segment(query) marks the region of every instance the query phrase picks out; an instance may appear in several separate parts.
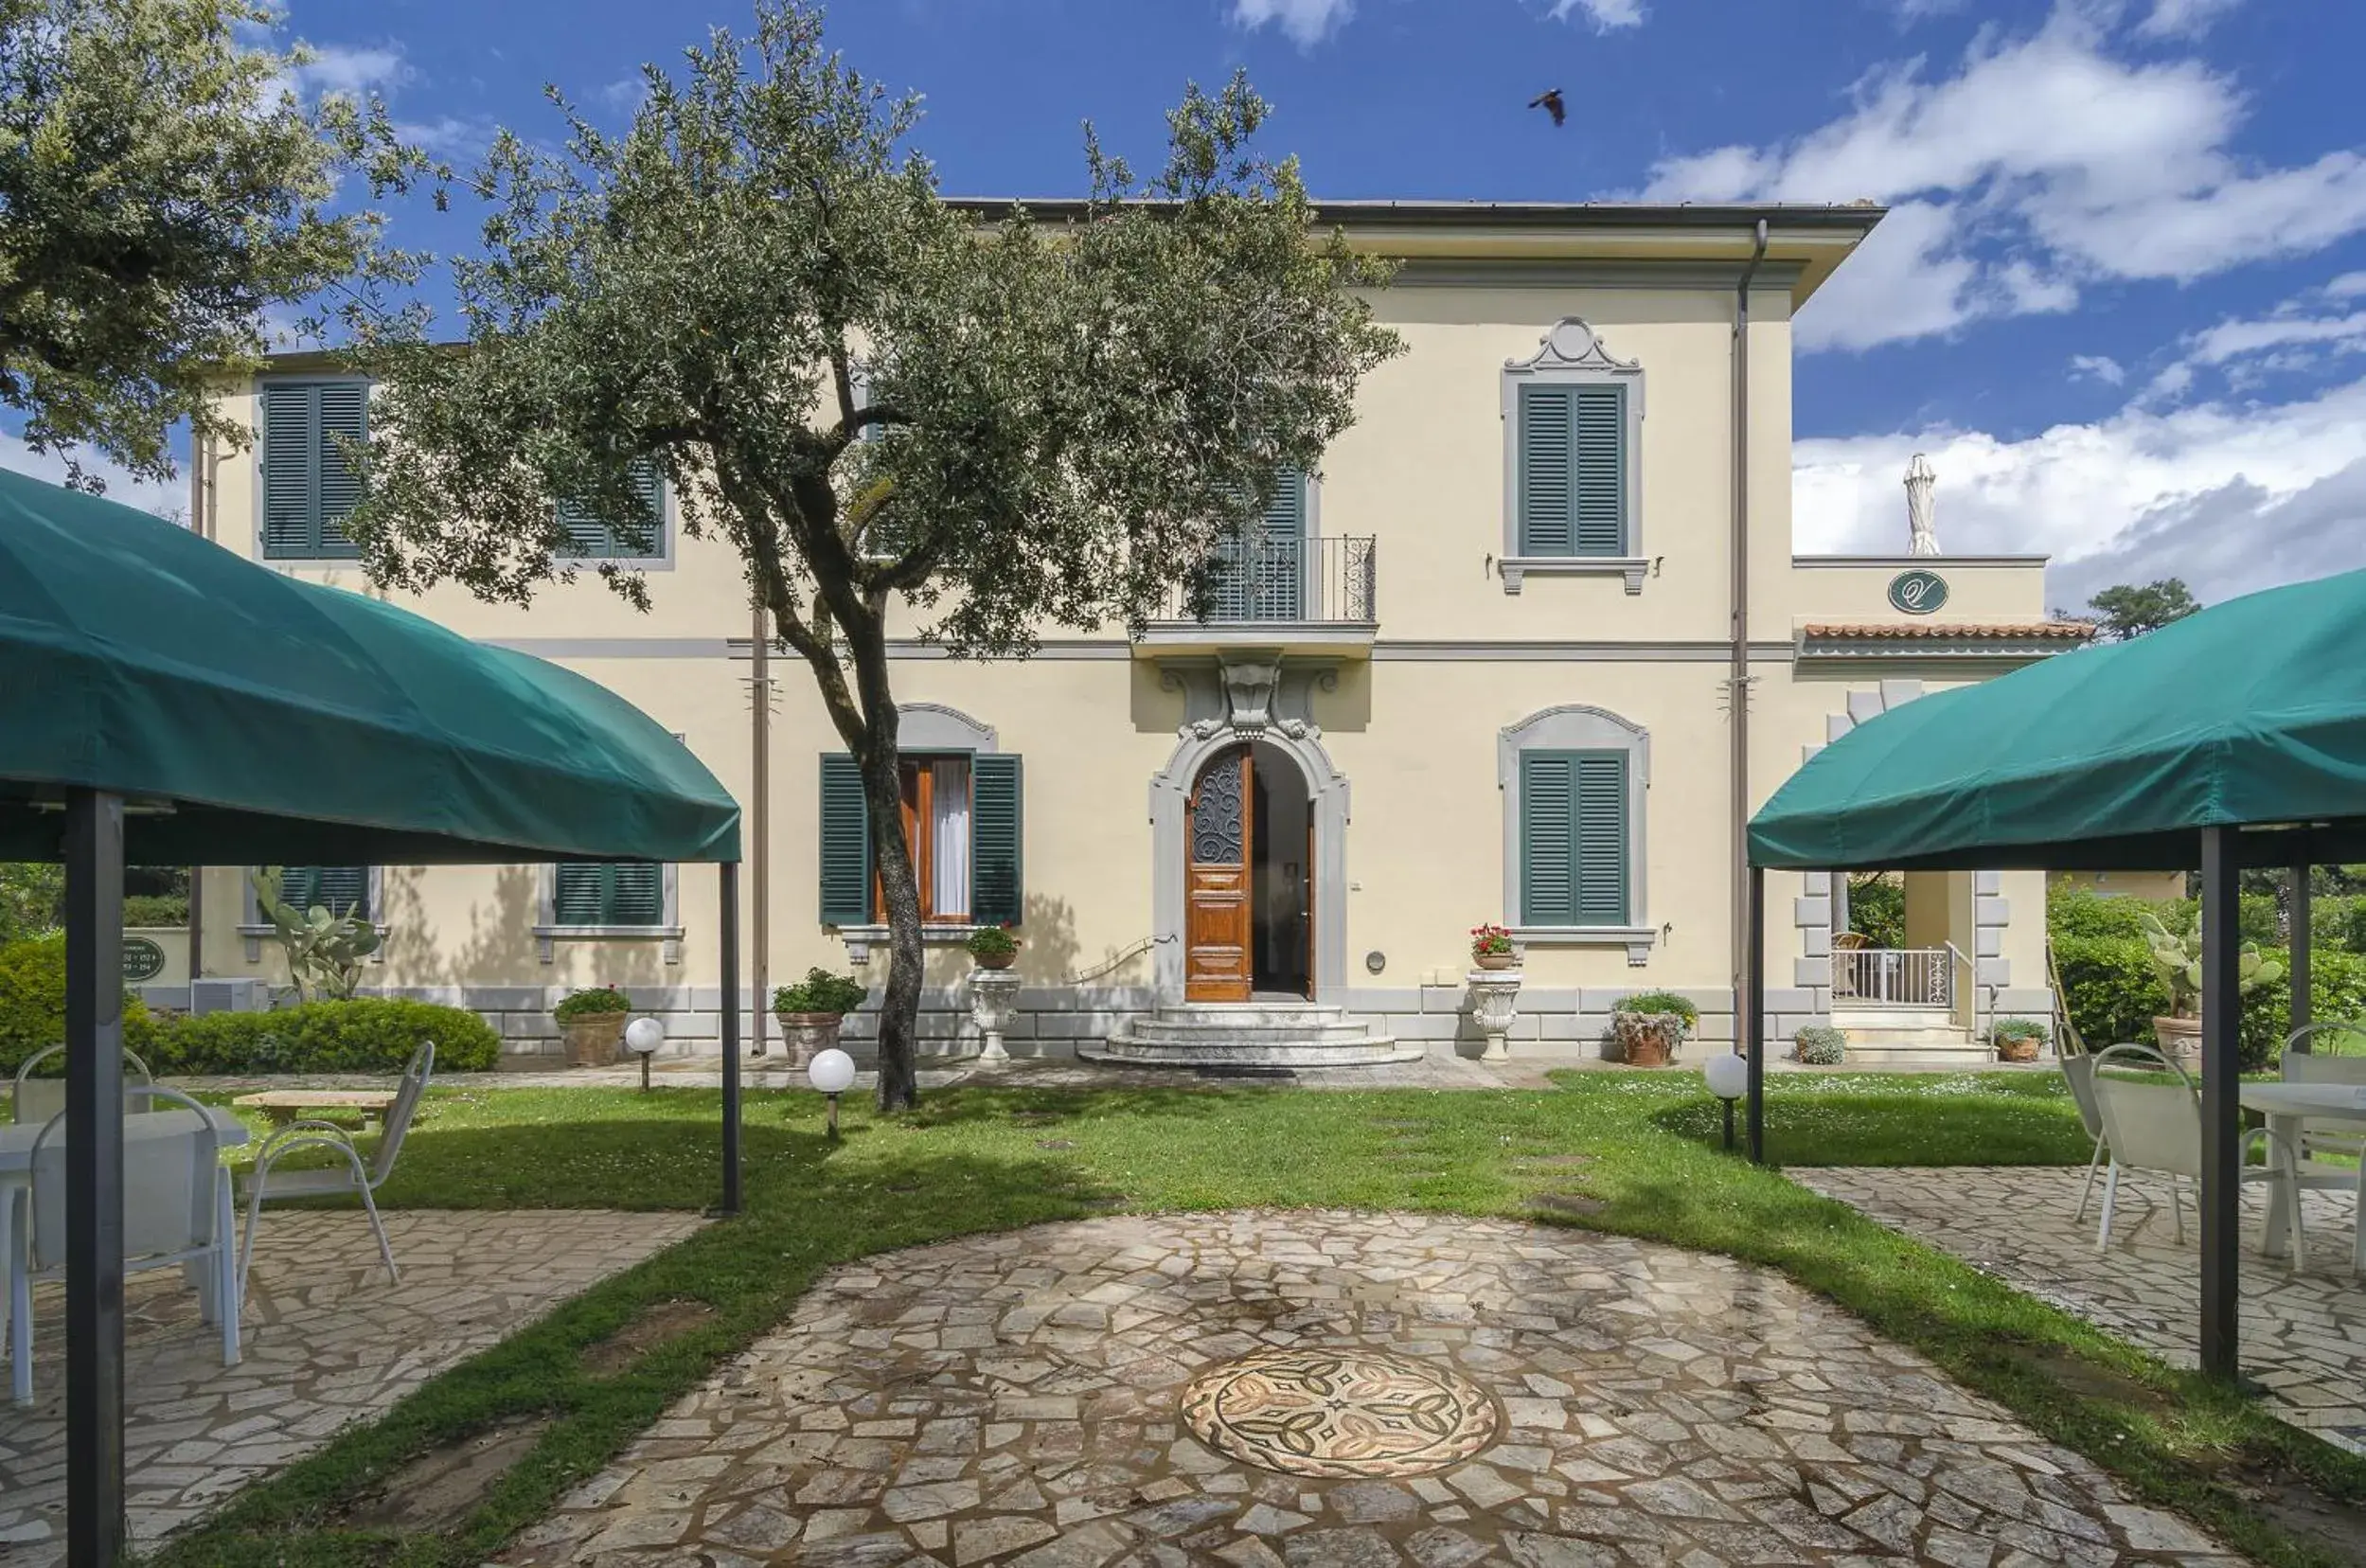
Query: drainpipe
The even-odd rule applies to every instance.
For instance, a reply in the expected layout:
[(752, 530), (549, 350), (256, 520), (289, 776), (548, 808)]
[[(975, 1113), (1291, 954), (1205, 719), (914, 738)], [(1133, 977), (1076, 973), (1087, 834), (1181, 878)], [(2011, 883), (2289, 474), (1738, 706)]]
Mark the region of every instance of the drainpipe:
[(1752, 252), (1737, 281), (1733, 346), (1731, 658), (1729, 684), (1732, 748), (1731, 908), (1733, 956), (1732, 991), (1738, 1001), (1744, 994), (1743, 977), (1754, 969), (1750, 946), (1756, 937), (1749, 914), (1751, 889), (1747, 837), (1750, 811), (1749, 727), (1749, 411), (1751, 288), (1769, 245), (1768, 223), (1762, 218), (1755, 224)]
[[(203, 975), (204, 909), (204, 866), (188, 867), (188, 902), (187, 918), (187, 970), (191, 985)], [(193, 437), (191, 458), (189, 528), (200, 539), (209, 538), (207, 464), (210, 443), (203, 435)]]
[[(751, 1055), (760, 1059), (766, 1052), (768, 915), (769, 871), (769, 649), (771, 634), (761, 598), (755, 603), (752, 654), (753, 759), (751, 817), (753, 871), (750, 914), (752, 1005)], [(736, 1008), (737, 997), (725, 997), (723, 1006)]]

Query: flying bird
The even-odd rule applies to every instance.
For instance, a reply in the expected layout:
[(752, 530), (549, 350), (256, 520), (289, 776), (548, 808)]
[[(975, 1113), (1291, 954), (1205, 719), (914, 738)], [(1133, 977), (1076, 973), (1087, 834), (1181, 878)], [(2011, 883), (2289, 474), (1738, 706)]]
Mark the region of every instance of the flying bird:
[(1566, 111), (1561, 89), (1555, 88), (1545, 92), (1528, 103), (1530, 109), (1542, 108), (1548, 111), (1555, 126), (1558, 128), (1565, 124)]

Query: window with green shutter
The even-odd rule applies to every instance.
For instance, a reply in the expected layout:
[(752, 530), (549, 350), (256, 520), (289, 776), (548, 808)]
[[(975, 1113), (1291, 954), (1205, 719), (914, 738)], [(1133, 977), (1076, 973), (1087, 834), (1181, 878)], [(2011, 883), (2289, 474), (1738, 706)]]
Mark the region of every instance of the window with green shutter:
[(366, 439), (367, 385), (356, 381), (314, 382), (275, 381), (263, 383), (260, 396), (260, 471), (262, 496), (262, 543), (265, 560), (347, 559), (359, 553), (344, 530), (344, 521), (359, 500), (360, 483), (336, 438)]
[(663, 478), (654, 463), (642, 458), (630, 465), (640, 505), (638, 516), (621, 520), (601, 519), (581, 504), (562, 500), (556, 508), (559, 522), (569, 541), (568, 554), (578, 560), (624, 559), (648, 561), (665, 555)]
[[(910, 754), (899, 758), (903, 816), (924, 921), (963, 925), (1018, 923), (1023, 916), (1023, 816), (1022, 758), (1007, 754)], [(872, 925), (881, 919), (867, 807), (859, 769), (850, 754), (827, 754), (820, 758), (820, 918), (824, 924), (845, 927)]]
[(872, 922), (873, 882), (868, 816), (862, 779), (854, 758), (848, 754), (825, 754), (821, 758), (820, 795), (820, 920), (827, 925), (858, 926)]
[(554, 867), (553, 923), (559, 926), (594, 927), (657, 927), (665, 924), (663, 867), (656, 863), (564, 861)]
[(1518, 406), (1519, 547), (1521, 556), (1623, 556), (1628, 552), (1627, 385), (1547, 382), (1521, 386)]
[(1208, 569), (1208, 620), (1219, 622), (1297, 621), (1303, 617), (1308, 559), (1308, 480), (1304, 472), (1287, 465), (1276, 472), (1273, 487), (1260, 516), (1236, 539), (1221, 544)]
[(979, 924), (1018, 924), (1023, 912), (1023, 818), (1022, 759), (1015, 755), (979, 755), (972, 760), (973, 793), (971, 818), (971, 919)]
[(341, 915), (349, 911), (366, 920), (375, 916), (369, 905), (369, 868), (365, 866), (285, 866), (280, 869), (280, 898), (283, 904), (302, 912), (318, 906)]
[(1628, 779), (1627, 755), (1616, 751), (1532, 751), (1520, 754), (1521, 923), (1535, 927), (1625, 926), (1630, 919)]

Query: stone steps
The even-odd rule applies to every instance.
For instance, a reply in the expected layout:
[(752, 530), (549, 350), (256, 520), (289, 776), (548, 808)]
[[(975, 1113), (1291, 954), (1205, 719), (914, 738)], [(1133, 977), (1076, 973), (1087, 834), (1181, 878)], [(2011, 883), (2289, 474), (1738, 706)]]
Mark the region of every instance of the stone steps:
[(1931, 1007), (1836, 1007), (1832, 1021), (1845, 1037), (1848, 1066), (1918, 1068), (1970, 1068), (1991, 1063), (1994, 1052), (1955, 1022), (1947, 1008)]
[(1125, 1064), (1212, 1068), (1312, 1068), (1377, 1065), (1420, 1060), (1427, 1054), (1425, 1046), (1374, 1032), (1368, 1024), (1348, 1017), (1343, 1008), (1308, 1004), (1254, 1003), (1164, 1005), (1147, 1015), (1128, 1020), (1103, 1042), (1080, 1043), (1079, 1054), (1087, 1059)]

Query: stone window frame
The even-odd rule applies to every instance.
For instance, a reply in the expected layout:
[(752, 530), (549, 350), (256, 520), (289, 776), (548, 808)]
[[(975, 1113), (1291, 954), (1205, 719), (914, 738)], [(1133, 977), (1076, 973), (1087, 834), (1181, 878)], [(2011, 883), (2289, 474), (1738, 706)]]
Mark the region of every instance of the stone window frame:
[[(262, 941), (274, 935), (276, 928), (263, 916), (251, 873), (260, 867), (241, 868), (241, 916), (236, 931), (242, 940), (245, 962), (252, 964), (260, 962)], [(382, 866), (373, 864), (366, 867), (370, 921), (381, 938), (381, 946), (364, 961), (382, 965), (385, 952), (383, 940), (391, 929), (384, 917)]]
[[(991, 756), (1000, 754), (998, 730), (948, 704), (924, 700), (898, 704), (898, 754)], [(843, 925), (827, 928), (845, 943), (850, 965), (859, 968), (868, 965), (874, 949), (887, 946), (892, 929), (884, 921), (860, 925)], [(980, 927), (965, 920), (923, 924), (923, 947), (963, 946)]]
[[(1659, 935), (1648, 919), (1646, 806), (1650, 777), (1650, 739), (1648, 730), (1609, 710), (1586, 704), (1562, 704), (1538, 711), (1498, 731), (1498, 781), (1503, 799), (1503, 920), (1516, 941), (1528, 946), (1624, 946), (1630, 967), (1643, 967)], [(1521, 759), (1525, 751), (1615, 751), (1626, 757), (1628, 777), (1627, 803), (1628, 924), (1615, 926), (1530, 926), (1521, 923), (1522, 886)]]
[[(1581, 317), (1563, 316), (1540, 338), (1539, 351), (1525, 360), (1507, 360), (1499, 378), (1503, 461), (1503, 545), (1497, 570), (1506, 595), (1520, 595), (1527, 575), (1618, 576), (1628, 595), (1640, 595), (1649, 563), (1642, 545), (1642, 437), (1646, 397), (1645, 373), (1639, 361), (1621, 361), (1610, 354), (1597, 330)], [(1625, 386), (1624, 541), (1617, 556), (1533, 556), (1521, 553), (1520, 392), (1523, 386), (1553, 383), (1610, 384)]]

